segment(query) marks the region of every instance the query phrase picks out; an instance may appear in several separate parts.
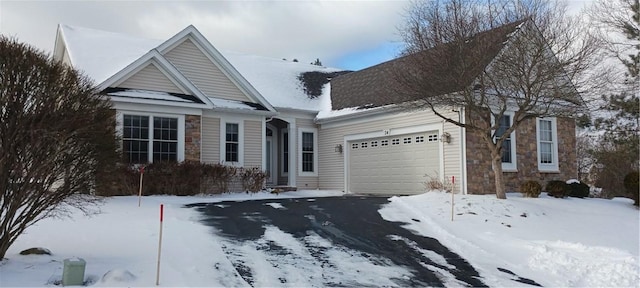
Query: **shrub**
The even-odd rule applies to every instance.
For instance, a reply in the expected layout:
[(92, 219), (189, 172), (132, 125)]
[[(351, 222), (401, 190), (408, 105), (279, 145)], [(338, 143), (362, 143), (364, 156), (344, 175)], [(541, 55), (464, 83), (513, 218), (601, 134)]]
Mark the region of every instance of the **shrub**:
[(243, 169), (240, 176), (242, 180), (243, 189), (248, 192), (257, 192), (263, 189), (265, 181), (268, 177), (268, 174), (264, 171), (263, 171), (256, 167), (253, 168)]
[(529, 180), (522, 183), (520, 187), (520, 191), (523, 195), (524, 197), (537, 198), (538, 198), (541, 192), (542, 187), (541, 186), (538, 182), (533, 180)]
[(200, 193), (200, 183), (202, 175), (202, 164), (198, 162), (187, 161), (179, 163), (171, 161), (165, 161), (161, 162), (156, 162), (148, 164), (145, 168), (143, 187), (143, 195), (167, 195), (188, 196)]
[[(185, 161), (180, 163), (166, 161), (168, 162), (157, 162), (146, 164), (143, 179), (143, 195), (171, 195), (184, 196), (195, 195), (201, 193), (217, 193), (228, 192), (228, 186), (233, 180), (238, 168), (217, 164), (206, 164), (195, 161)], [(116, 174), (112, 189), (103, 189), (99, 195), (103, 196), (138, 195), (140, 182), (140, 171), (136, 165), (119, 164)]]
[(431, 190), (450, 192), (453, 190), (453, 183), (451, 183), (451, 180), (447, 177), (444, 182), (439, 178), (437, 174), (434, 176), (428, 174), (424, 176), (428, 179), (423, 183), (427, 191), (433, 191)]
[(627, 193), (631, 196), (634, 201), (634, 205), (639, 206), (640, 190), (640, 185), (639, 183), (640, 179), (640, 175), (638, 171), (634, 171), (629, 173), (624, 177), (624, 186)]
[(587, 184), (580, 182), (573, 182), (569, 184), (567, 184), (570, 192), (569, 191), (569, 196), (573, 197), (582, 198), (589, 197), (590, 192), (590, 188)]
[(203, 192), (208, 193), (222, 193), (229, 192), (229, 184), (233, 179), (233, 177), (237, 174), (238, 168), (230, 166), (219, 164), (205, 164), (203, 168), (202, 174), (204, 178)]
[(557, 180), (550, 180), (545, 187), (545, 191), (546, 191), (548, 195), (557, 198), (564, 198), (568, 196), (570, 192), (568, 185), (566, 182)]

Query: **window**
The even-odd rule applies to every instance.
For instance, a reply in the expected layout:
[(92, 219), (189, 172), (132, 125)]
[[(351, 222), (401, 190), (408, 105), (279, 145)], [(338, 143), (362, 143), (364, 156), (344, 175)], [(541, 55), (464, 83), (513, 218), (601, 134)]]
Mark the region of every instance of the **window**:
[(368, 146), (368, 142), (365, 142), (361, 143), (361, 148), (367, 148)]
[(314, 134), (307, 132), (303, 132), (302, 135), (302, 172), (314, 172)]
[(537, 132), (538, 168), (542, 171), (558, 171), (557, 133), (556, 120), (555, 118), (537, 118)]
[(397, 137), (396, 139), (392, 139), (392, 145), (397, 145), (401, 142), (400, 141)]
[(416, 136), (415, 139), (415, 143), (420, 143), (424, 142), (424, 136)]
[(145, 163), (149, 162), (148, 154), (149, 144), (149, 116), (128, 115), (124, 115), (123, 120), (123, 149), (124, 155), (129, 163)]
[(299, 153), (299, 175), (304, 176), (317, 176), (318, 155), (317, 154), (318, 149), (317, 146), (317, 130), (310, 128), (299, 128), (299, 137), (298, 141)]
[(387, 146), (389, 145), (389, 141), (385, 139), (386, 140), (381, 140), (381, 146)]
[(141, 115), (123, 114), (122, 121), (123, 153), (128, 163), (143, 163), (163, 161), (175, 161), (182, 160), (183, 155), (178, 155), (184, 144), (180, 142), (185, 135), (180, 136), (179, 123), (184, 123), (182, 118), (147, 115)]
[(437, 142), (438, 140), (438, 134), (430, 134), (432, 135), (428, 135), (428, 142)]
[[(516, 131), (512, 131), (504, 140), (502, 146), (502, 166), (503, 170), (510, 170), (512, 171), (517, 169), (516, 160), (515, 132)], [(495, 138), (502, 136), (506, 131), (512, 125), (513, 113), (505, 112), (500, 119), (498, 124), (499, 124), (495, 134)]]
[(289, 141), (288, 132), (283, 132), (283, 161), (283, 173), (288, 173), (289, 159)]
[(354, 149), (358, 149), (359, 148), (359, 144), (357, 143), (352, 143), (351, 148)]
[(403, 139), (403, 143), (406, 144), (410, 144), (412, 142), (412, 138), (411, 137), (407, 137)]
[(236, 123), (226, 123), (225, 136), (226, 134), (225, 147), (225, 162), (239, 162), (239, 125)]
[(154, 117), (153, 131), (153, 161), (177, 161), (178, 127), (178, 121), (176, 118), (160, 117)]
[(377, 147), (378, 145), (378, 141), (371, 141), (371, 145), (372, 149), (373, 147)]

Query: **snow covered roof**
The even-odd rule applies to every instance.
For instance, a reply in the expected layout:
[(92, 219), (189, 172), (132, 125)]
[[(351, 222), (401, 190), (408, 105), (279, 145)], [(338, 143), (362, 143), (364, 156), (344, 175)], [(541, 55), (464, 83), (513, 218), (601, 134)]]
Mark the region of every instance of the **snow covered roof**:
[(163, 43), (163, 40), (146, 39), (123, 34), (81, 27), (72, 26), (64, 24), (60, 24), (59, 29), (60, 36), (65, 40), (67, 52), (73, 67), (82, 71), (98, 83), (101, 83), (139, 58), (152, 49)]
[[(61, 24), (58, 32), (64, 40), (69, 57), (73, 67), (80, 70), (100, 84), (141, 57), (165, 42), (161, 40), (147, 39), (123, 34)], [(220, 51), (226, 60), (274, 107), (313, 111), (321, 111), (323, 98), (329, 96), (325, 93), (314, 98), (308, 96), (299, 78), (305, 72), (316, 71), (328, 73), (340, 71), (340, 69), (323, 67), (309, 64), (227, 51)], [(241, 106), (246, 104), (231, 104), (226, 101), (217, 100), (210, 98), (216, 106), (221, 105), (228, 108)]]

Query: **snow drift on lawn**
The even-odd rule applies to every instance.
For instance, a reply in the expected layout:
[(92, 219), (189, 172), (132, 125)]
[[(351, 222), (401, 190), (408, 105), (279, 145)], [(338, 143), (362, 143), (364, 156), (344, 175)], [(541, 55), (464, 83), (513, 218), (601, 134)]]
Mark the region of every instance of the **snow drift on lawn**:
[[(544, 196), (538, 199), (521, 198), (518, 194), (510, 194), (508, 200), (499, 200), (491, 195), (456, 195), (455, 222), (450, 220), (450, 193), (430, 192), (422, 195), (390, 198), (390, 203), (382, 207), (380, 213), (386, 220), (406, 222), (406, 228), (422, 235), (436, 238), (443, 244), (469, 261), (480, 273), (484, 282), (491, 286), (514, 286), (519, 284), (510, 280), (515, 277), (497, 270), (503, 267), (522, 277), (532, 279), (545, 286), (639, 286), (638, 242), (638, 211), (628, 199), (555, 199)], [(300, 197), (339, 196), (342, 192), (330, 191), (297, 191), (276, 195), (267, 193), (247, 194), (228, 194), (206, 197), (149, 196), (142, 199), (142, 207), (138, 207), (138, 197), (114, 197), (107, 200), (100, 213), (87, 218), (79, 214), (70, 219), (46, 219), (29, 228), (8, 251), (6, 260), (0, 263), (0, 286), (53, 286), (62, 278), (62, 260), (78, 256), (87, 262), (85, 278), (89, 286), (155, 286), (159, 224), (159, 204), (164, 203), (165, 209), (160, 286), (247, 286), (223, 251), (224, 239), (199, 221), (202, 216), (193, 209), (183, 208), (184, 204), (206, 202), (239, 201), (271, 198), (278, 199)], [(291, 243), (291, 249), (300, 250), (301, 255), (310, 248), (293, 241), (291, 235), (268, 228), (263, 238), (284, 243)], [(30, 247), (45, 247), (51, 250), (52, 256), (21, 256), (19, 252)], [(258, 263), (251, 268), (263, 268), (256, 275), (271, 275), (277, 267)], [(290, 263), (284, 258), (281, 266), (292, 265), (304, 271), (306, 265), (314, 265), (313, 261)], [(333, 277), (364, 277), (368, 275), (355, 276), (351, 273), (337, 274)], [(268, 203), (275, 209), (281, 210), (279, 203)], [(279, 285), (265, 280), (257, 283)], [(318, 267), (306, 267), (313, 270)]]
[(562, 199), (550, 198), (543, 193), (540, 198), (522, 198), (520, 193), (510, 193), (507, 200), (500, 200), (491, 195), (455, 195), (454, 222), (451, 221), (451, 194), (430, 192), (421, 195), (390, 198), (391, 203), (379, 211), (385, 220), (407, 222), (406, 228), (425, 236), (437, 238), (442, 244), (466, 259), (480, 272), (489, 286), (513, 286), (515, 282), (505, 282), (506, 273), (499, 272), (498, 268), (507, 269), (522, 277), (534, 280), (543, 286), (561, 287), (609, 287), (613, 286), (636, 287), (640, 286), (639, 241), (639, 210), (632, 205), (633, 201), (628, 199), (586, 199), (570, 198)]

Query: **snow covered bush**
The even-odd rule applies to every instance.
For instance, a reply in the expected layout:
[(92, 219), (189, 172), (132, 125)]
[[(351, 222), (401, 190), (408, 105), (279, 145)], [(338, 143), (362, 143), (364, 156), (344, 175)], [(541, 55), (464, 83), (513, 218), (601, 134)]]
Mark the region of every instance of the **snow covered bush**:
[(542, 187), (541, 186), (537, 181), (533, 180), (529, 180), (522, 183), (520, 187), (520, 191), (523, 195), (525, 197), (534, 198), (538, 198), (541, 192)]
[(589, 197), (590, 191), (590, 189), (588, 185), (584, 183), (577, 181), (567, 181), (567, 184), (570, 191), (569, 196), (573, 197), (582, 198)]
[(549, 196), (552, 196), (556, 198), (563, 198), (567, 197), (570, 193), (570, 189), (568, 185), (565, 181), (555, 180), (551, 180), (546, 184), (545, 189), (545, 190)]

